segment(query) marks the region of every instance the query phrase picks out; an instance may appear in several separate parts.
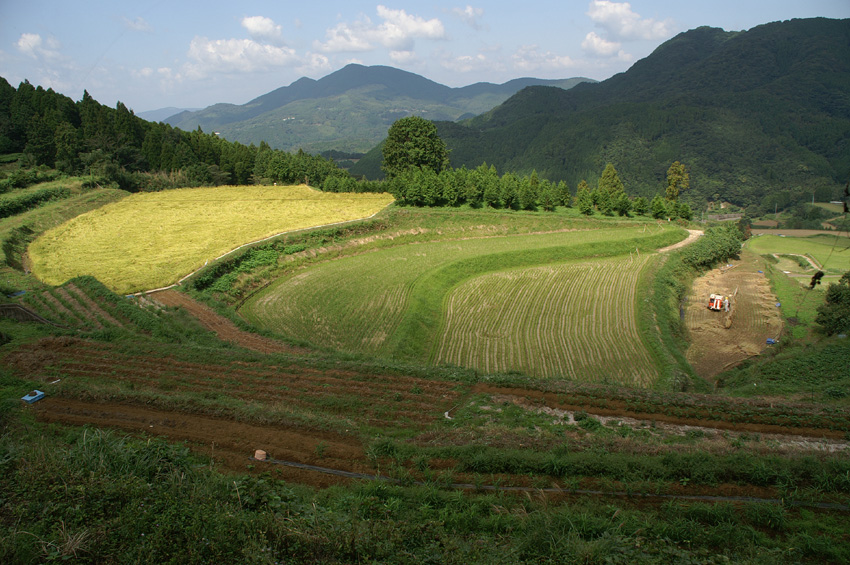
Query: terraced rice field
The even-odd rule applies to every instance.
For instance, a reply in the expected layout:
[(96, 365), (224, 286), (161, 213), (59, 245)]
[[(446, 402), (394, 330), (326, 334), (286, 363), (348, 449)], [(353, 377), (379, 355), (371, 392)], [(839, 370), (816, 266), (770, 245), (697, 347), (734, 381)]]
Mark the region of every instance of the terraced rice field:
[(30, 245), (29, 250), (33, 273), (44, 282), (57, 286), (76, 276), (92, 275), (116, 292), (123, 293), (154, 289), (172, 284), (205, 264), (242, 245), (286, 232), (365, 218), (375, 214), (394, 200), (390, 194), (323, 193), (304, 186), (272, 187), (268, 186), (228, 187), (180, 189), (153, 193), (138, 193), (79, 216), (45, 233)]
[(833, 235), (818, 235), (810, 237), (781, 237), (777, 235), (765, 235), (751, 238), (746, 244), (749, 249), (761, 255), (776, 254), (787, 254), (804, 255), (814, 260), (819, 267), (829, 275), (839, 276), (850, 269), (850, 238)]
[[(394, 356), (400, 345), (423, 341), (422, 361), (455, 363), (496, 370), (520, 369), (542, 376), (561, 375), (579, 379), (593, 379), (603, 373), (615, 381), (648, 383), (656, 374), (634, 327), (634, 290), (651, 249), (677, 241), (676, 229), (646, 230), (642, 227), (616, 228), (411, 244), (317, 264), (278, 282), (248, 301), (239, 312), (255, 325), (320, 346), (378, 356)], [(593, 260), (585, 265), (558, 266), (528, 271), (515, 291), (521, 294), (532, 292), (528, 286), (535, 279), (537, 286), (523, 306), (527, 313), (513, 312), (510, 322), (519, 324), (523, 315), (542, 324), (537, 329), (516, 327), (510, 337), (519, 341), (514, 354), (499, 353), (490, 361), (472, 361), (466, 356), (443, 349), (435, 357), (440, 321), (439, 303), (455, 284), (484, 273), (493, 273), (517, 267), (527, 268), (544, 264), (559, 264), (579, 257), (569, 251), (583, 245), (596, 245), (588, 254), (611, 255), (605, 251), (618, 245), (627, 253), (634, 238), (645, 248), (640, 260), (622, 256), (618, 263), (633, 261), (626, 270), (607, 260)], [(509, 307), (517, 298), (506, 294), (498, 278), (519, 276), (514, 272), (468, 284), (478, 285), (494, 281), (487, 289), (479, 288), (481, 299), (494, 308)], [(545, 362), (516, 361), (515, 354), (529, 359), (544, 354)], [(456, 327), (456, 319), (451, 319), (448, 331), (455, 334), (471, 329)], [(438, 311), (421, 312), (420, 303), (429, 301)], [(411, 324), (426, 328), (427, 336), (410, 332)], [(557, 309), (568, 308), (568, 317), (558, 316)], [(579, 320), (565, 337), (563, 328)], [(462, 349), (479, 347), (470, 341)], [(545, 294), (554, 284), (557, 290)]]
[(516, 371), (539, 377), (564, 377), (576, 380), (616, 382), (629, 385), (648, 386), (659, 374), (641, 339), (636, 323), (635, 308), (637, 284), (652, 256), (644, 255), (640, 257), (622, 257), (488, 274), (470, 280), (455, 289), (448, 297), (446, 319), (435, 357), (436, 362), (474, 368), (488, 373)]

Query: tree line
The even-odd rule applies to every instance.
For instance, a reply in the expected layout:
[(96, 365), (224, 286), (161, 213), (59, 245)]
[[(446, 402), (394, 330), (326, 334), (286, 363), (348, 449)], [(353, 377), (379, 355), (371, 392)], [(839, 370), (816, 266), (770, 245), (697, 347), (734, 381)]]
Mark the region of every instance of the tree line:
[(633, 213), (658, 218), (676, 218), (691, 219), (692, 211), (687, 204), (679, 201), (679, 194), (690, 187), (690, 177), (684, 164), (677, 161), (669, 167), (664, 195), (658, 194), (650, 201), (643, 196), (633, 197), (626, 193), (625, 186), (613, 164), (607, 164), (595, 187), (591, 188), (584, 179), (579, 182), (574, 196), (566, 181), (552, 182), (540, 177), (535, 170), (529, 175), (521, 177), (511, 172), (499, 175), (495, 166), (484, 163), (473, 169), (453, 168), (449, 165), (448, 150), (438, 134), (436, 125), (416, 115), (397, 120), (390, 128), (383, 149), (383, 169), (386, 176), (385, 189), (392, 194), (400, 205), (427, 206), (456, 206), (462, 204), (500, 209), (553, 211), (556, 207), (576, 207), (583, 215), (591, 215), (597, 212), (607, 216), (629, 216)]
[(188, 132), (174, 128), (167, 124), (149, 122), (138, 117), (120, 101), (114, 109), (96, 102), (87, 91), (78, 102), (51, 90), (33, 86), (25, 80), (17, 89), (0, 77), (0, 154), (20, 154), (24, 166), (53, 168), (70, 175), (91, 175), (93, 183), (117, 186), (125, 190), (138, 191), (209, 185), (277, 183), (288, 184), (305, 182), (320, 187), (329, 176), (349, 176), (330, 160), (303, 152), (291, 153), (271, 149), (264, 141), (257, 146), (228, 141), (199, 129)]
[[(494, 166), (484, 163), (473, 169), (450, 167), (446, 148), (433, 123), (417, 116), (400, 119), (391, 126), (384, 147), (385, 180), (376, 182), (354, 177), (330, 159), (300, 151), (293, 153), (272, 149), (266, 142), (247, 146), (198, 129), (186, 132), (163, 123), (152, 123), (138, 117), (120, 101), (114, 109), (96, 102), (87, 91), (79, 101), (25, 81), (16, 89), (0, 77), (0, 154), (20, 153), (24, 166), (52, 168), (70, 175), (89, 175), (91, 185), (115, 186), (130, 191), (153, 191), (181, 187), (224, 185), (305, 183), (329, 192), (391, 192), (402, 206), (484, 206), (502, 209), (529, 210), (576, 206), (583, 214), (624, 215), (634, 214), (690, 219), (691, 209), (678, 201), (678, 192), (650, 200), (626, 195), (622, 181), (611, 163), (606, 167), (596, 187), (591, 189), (584, 180), (572, 191), (565, 181), (551, 182), (533, 172), (523, 177), (511, 172), (499, 175)], [(6, 191), (36, 182), (42, 175), (24, 173), (24, 169), (0, 181), (0, 190)]]

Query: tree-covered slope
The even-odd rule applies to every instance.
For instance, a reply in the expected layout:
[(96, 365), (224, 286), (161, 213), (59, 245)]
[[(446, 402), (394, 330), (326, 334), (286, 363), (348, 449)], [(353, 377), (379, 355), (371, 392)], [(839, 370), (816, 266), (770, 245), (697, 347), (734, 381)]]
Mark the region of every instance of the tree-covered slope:
[[(538, 86), (524, 89), (493, 110), (461, 124), (442, 122), (437, 125), (451, 152), (452, 165), (473, 167), (485, 161), (504, 171), (530, 172), (533, 168), (550, 180), (566, 180), (573, 188), (581, 178), (593, 183), (608, 161), (614, 164), (630, 192), (651, 196), (662, 189), (666, 170), (675, 159), (688, 164), (693, 182), (690, 198), (697, 202), (718, 197), (743, 205), (758, 202), (774, 190), (795, 187), (808, 191), (825, 185), (837, 188), (850, 177), (850, 20), (815, 19), (771, 23), (738, 33), (703, 27), (675, 36), (627, 71), (597, 84), (582, 84), (568, 91)], [(367, 158), (356, 173), (369, 174)]]
[(380, 141), (395, 120), (410, 115), (419, 115), (431, 120), (454, 120), (482, 113), (505, 101), (509, 96), (530, 85), (545, 85), (568, 88), (591, 79), (579, 78), (548, 80), (529, 78), (516, 79), (503, 84), (479, 83), (460, 88), (451, 88), (415, 74), (390, 67), (351, 64), (319, 80), (302, 78), (288, 86), (274, 90), (243, 105), (217, 104), (196, 112), (184, 112), (167, 119), (167, 123), (185, 130), (193, 130), (200, 126), (206, 132), (216, 132), (230, 140), (250, 144), (265, 141), (274, 148), (289, 150), (323, 151), (332, 149), (344, 151), (366, 151)]

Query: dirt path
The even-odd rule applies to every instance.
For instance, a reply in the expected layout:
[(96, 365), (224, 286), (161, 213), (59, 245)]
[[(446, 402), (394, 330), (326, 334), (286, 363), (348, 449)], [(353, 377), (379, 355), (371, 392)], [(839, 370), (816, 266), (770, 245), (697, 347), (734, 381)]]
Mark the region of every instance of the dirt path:
[[(757, 355), (768, 347), (767, 339), (777, 339), (782, 332), (783, 324), (780, 311), (775, 305), (777, 300), (764, 273), (764, 259), (744, 249), (739, 261), (734, 262), (734, 268), (723, 267), (712, 270), (695, 280), (682, 312), (692, 342), (685, 356), (700, 377), (708, 379), (746, 359)], [(732, 311), (728, 313), (712, 311), (707, 308), (708, 297), (712, 292), (731, 297)]]
[(663, 253), (686, 246), (693, 242), (705, 233), (701, 230), (696, 230), (688, 229), (689, 234), (687, 238), (677, 243), (667, 247), (662, 248), (658, 250), (659, 253)]
[(813, 268), (819, 270), (823, 268), (817, 264), (809, 257), (805, 255), (792, 253), (773, 253), (772, 255), (778, 260), (780, 259), (780, 255), (792, 256), (796, 257), (800, 257), (806, 260)]
[(242, 347), (263, 353), (288, 353), (300, 355), (310, 354), (310, 350), (290, 345), (239, 329), (233, 322), (219, 314), (209, 307), (176, 290), (162, 290), (148, 295), (148, 297), (165, 306), (174, 307), (178, 306), (183, 308), (200, 321), (203, 326), (213, 332), (224, 341), (237, 344)]

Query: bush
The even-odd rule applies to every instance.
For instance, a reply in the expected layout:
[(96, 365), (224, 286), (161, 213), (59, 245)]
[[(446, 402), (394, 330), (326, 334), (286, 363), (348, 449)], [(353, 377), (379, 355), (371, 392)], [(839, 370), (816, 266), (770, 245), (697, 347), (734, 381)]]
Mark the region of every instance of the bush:
[(823, 332), (829, 335), (850, 331), (850, 270), (841, 277), (837, 284), (831, 284), (827, 290), (824, 304), (818, 307), (818, 313), (815, 320)]

